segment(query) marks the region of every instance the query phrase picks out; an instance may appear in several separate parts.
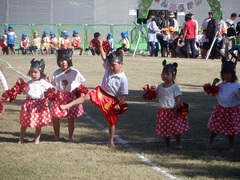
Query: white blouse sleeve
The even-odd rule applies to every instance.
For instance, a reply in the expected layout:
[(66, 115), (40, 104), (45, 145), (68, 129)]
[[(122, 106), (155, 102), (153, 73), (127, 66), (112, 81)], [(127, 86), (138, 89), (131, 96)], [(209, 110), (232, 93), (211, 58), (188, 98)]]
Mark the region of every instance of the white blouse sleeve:
[(8, 86), (5, 78), (1, 71), (0, 72), (0, 82), (5, 93), (6, 90), (8, 90)]

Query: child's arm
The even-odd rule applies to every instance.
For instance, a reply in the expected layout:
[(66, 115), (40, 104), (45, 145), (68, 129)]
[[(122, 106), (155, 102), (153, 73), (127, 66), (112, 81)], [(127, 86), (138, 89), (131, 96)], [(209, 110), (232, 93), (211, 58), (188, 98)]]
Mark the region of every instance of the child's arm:
[(99, 45), (99, 49), (102, 60), (105, 61), (106, 59), (106, 54), (103, 49), (103, 39), (99, 38), (98, 41)]

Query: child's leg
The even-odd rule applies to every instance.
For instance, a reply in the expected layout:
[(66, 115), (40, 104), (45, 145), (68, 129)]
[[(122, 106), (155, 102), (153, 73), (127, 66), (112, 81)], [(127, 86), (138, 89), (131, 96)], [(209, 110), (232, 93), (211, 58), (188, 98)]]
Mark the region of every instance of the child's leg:
[(169, 147), (170, 145), (170, 137), (166, 137), (166, 135), (164, 138), (166, 147)]
[(28, 126), (21, 126), (20, 131), (20, 136), (18, 144), (19, 143), (20, 144), (24, 143), (24, 138), (27, 127)]
[(73, 136), (75, 124), (75, 119), (74, 118), (72, 119), (68, 119), (68, 125), (69, 139), (70, 142), (73, 142), (74, 140)]
[(54, 139), (55, 141), (59, 140), (60, 128), (59, 118), (54, 118), (53, 116), (52, 120), (54, 132), (54, 137), (55, 135)]
[(175, 148), (175, 149), (180, 150), (182, 149), (181, 142), (181, 134), (177, 134), (179, 135), (175, 135), (176, 143), (177, 144)]
[(35, 136), (35, 144), (39, 144), (40, 140), (41, 132), (41, 127), (36, 127)]
[(233, 152), (234, 151), (234, 147), (235, 135), (229, 135), (228, 138), (229, 138), (230, 150), (231, 151)]
[(83, 49), (84, 48), (80, 47), (80, 51), (79, 55), (82, 55)]
[(109, 145), (110, 147), (114, 147), (115, 146), (114, 141), (115, 127), (115, 125), (112, 125), (108, 124), (109, 136)]
[(81, 97), (80, 97), (65, 105), (60, 105), (60, 107), (64, 110), (69, 108), (75, 105), (84, 103), (85, 101), (90, 99), (90, 96), (88, 94), (84, 95), (82, 93)]
[(212, 147), (213, 142), (215, 137), (216, 137), (217, 134), (213, 132), (211, 132), (210, 136), (210, 140), (208, 146), (209, 149), (213, 148)]

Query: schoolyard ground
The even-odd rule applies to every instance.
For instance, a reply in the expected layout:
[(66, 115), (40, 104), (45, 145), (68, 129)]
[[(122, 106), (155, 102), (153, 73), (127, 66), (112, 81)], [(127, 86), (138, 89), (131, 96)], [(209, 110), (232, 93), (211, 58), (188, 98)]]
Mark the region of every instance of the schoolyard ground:
[[(84, 103), (85, 114), (81, 117), (76, 119), (75, 128), (75, 142), (70, 144), (67, 140), (68, 136), (67, 123), (66, 119), (61, 119), (61, 142), (53, 142), (53, 130), (51, 126), (43, 127), (40, 145), (34, 145), (34, 129), (27, 129), (25, 143), (21, 145), (17, 144), (19, 136), (19, 114), (22, 103), (25, 97), (19, 94), (14, 103), (4, 103), (6, 110), (0, 118), (0, 178), (4, 180), (15, 179), (93, 179), (133, 180), (146, 179), (210, 179), (240, 179), (240, 145), (239, 134), (236, 138), (235, 153), (228, 152), (228, 139), (224, 136), (217, 136), (212, 150), (207, 150), (206, 146), (208, 142), (209, 132), (206, 127), (208, 118), (217, 102), (215, 97), (209, 96), (203, 91), (202, 85), (211, 81), (216, 77), (220, 77), (221, 60), (188, 59), (176, 58), (165, 58), (168, 63), (178, 62), (178, 69), (176, 81), (183, 93), (182, 100), (189, 104), (189, 116), (190, 130), (182, 135), (183, 150), (174, 150), (175, 142), (173, 137), (170, 150), (165, 148), (163, 138), (156, 136), (155, 126), (158, 103), (154, 101), (146, 101), (142, 99), (143, 92), (142, 88), (145, 84), (156, 85), (162, 82), (160, 75), (162, 68), (162, 62), (164, 58), (137, 55), (136, 57), (124, 56), (124, 69), (129, 81), (129, 94), (127, 98), (128, 110), (120, 117), (116, 127), (116, 148), (112, 149), (107, 146), (108, 133), (106, 127), (106, 121), (99, 109), (89, 102)], [(51, 75), (58, 68), (55, 55), (44, 56), (20, 55), (0, 55), (0, 67), (7, 80), (10, 89), (20, 76), (26, 81), (30, 80), (27, 75), (30, 65), (30, 61), (34, 58), (39, 60), (43, 58), (46, 64), (45, 73)], [(99, 56), (85, 55), (80, 56), (76, 52), (73, 56), (74, 68), (78, 69), (87, 80), (86, 85), (90, 89), (100, 85), (103, 74), (102, 60)], [(240, 78), (239, 66), (237, 64), (237, 74)]]

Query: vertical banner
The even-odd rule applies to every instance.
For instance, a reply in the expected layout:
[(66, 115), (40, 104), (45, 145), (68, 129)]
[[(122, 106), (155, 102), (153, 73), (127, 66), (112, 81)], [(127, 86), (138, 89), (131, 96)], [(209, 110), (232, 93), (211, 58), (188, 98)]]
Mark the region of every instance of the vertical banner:
[(222, 15), (222, 11), (220, 2), (218, 1), (220, 0), (207, 0), (211, 8), (211, 10), (213, 14), (213, 18), (216, 19), (221, 19)]
[(141, 0), (140, 5), (139, 3), (139, 7), (138, 18), (142, 19), (146, 19), (148, 15), (148, 12), (153, 0)]

